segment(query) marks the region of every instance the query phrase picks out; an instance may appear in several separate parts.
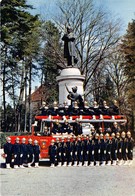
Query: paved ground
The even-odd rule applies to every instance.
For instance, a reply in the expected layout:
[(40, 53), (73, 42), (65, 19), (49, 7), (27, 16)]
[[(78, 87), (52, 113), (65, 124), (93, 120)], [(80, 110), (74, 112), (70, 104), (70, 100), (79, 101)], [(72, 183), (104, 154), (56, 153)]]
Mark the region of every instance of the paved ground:
[[(93, 168), (87, 167), (70, 167), (50, 168), (46, 162), (42, 161), (40, 164), (40, 168), (11, 169), (7, 169), (1, 168), (1, 196), (61, 196), (135, 196), (135, 159), (132, 166), (116, 166), (94, 167)], [(2, 158), (0, 162), (3, 162)]]

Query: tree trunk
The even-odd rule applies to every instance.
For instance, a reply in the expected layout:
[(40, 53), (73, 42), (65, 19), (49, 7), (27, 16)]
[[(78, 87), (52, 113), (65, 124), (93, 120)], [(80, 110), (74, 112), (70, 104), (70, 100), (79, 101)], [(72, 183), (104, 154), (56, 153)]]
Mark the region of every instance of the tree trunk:
[(29, 67), (29, 98), (28, 100), (29, 104), (28, 102), (29, 106), (29, 132), (31, 132), (32, 118), (32, 113), (31, 100), (31, 86), (32, 72), (32, 63), (30, 60)]
[(17, 120), (17, 127), (18, 133), (21, 129), (21, 124), (22, 118), (21, 120), (22, 114), (21, 116), (22, 111), (21, 107), (22, 108), (24, 93), (24, 87), (25, 83), (24, 79), (25, 75), (24, 77), (25, 70), (25, 66), (23, 62), (22, 64), (22, 68), (21, 79), (20, 84), (21, 82), (20, 88), (20, 92), (18, 104)]
[(27, 62), (25, 60), (26, 65), (25, 63), (25, 73), (24, 84), (25, 98), (25, 108), (24, 121), (24, 131), (28, 130), (27, 129), (27, 64), (26, 66)]
[(3, 108), (4, 112), (3, 117), (3, 123), (4, 121), (3, 126), (4, 124), (3, 128), (4, 132), (8, 130), (7, 129), (6, 123), (7, 119), (6, 104), (6, 64), (7, 58), (6, 60), (7, 56), (7, 49), (5, 49), (4, 57), (3, 70), (3, 82), (2, 80), (3, 84), (3, 87), (2, 85), (3, 91)]

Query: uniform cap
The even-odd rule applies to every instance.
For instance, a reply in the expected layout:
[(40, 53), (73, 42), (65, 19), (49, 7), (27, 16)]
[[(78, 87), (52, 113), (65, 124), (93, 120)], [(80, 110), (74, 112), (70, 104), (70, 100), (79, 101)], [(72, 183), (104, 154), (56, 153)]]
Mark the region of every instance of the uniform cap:
[(103, 134), (101, 132), (100, 137), (103, 137)]
[(11, 141), (11, 138), (9, 137), (6, 138), (7, 141)]
[(123, 132), (122, 131), (121, 135), (125, 135), (127, 133)]
[(37, 144), (39, 142), (36, 140), (34, 140), (34, 143)]
[(115, 136), (115, 133), (112, 133), (111, 136)]
[(18, 137), (14, 140), (19, 141), (20, 139)]
[(30, 141), (28, 142), (32, 141), (31, 137), (28, 141)]
[(22, 138), (22, 141), (26, 141), (26, 138)]
[(56, 105), (57, 105), (57, 101), (54, 101), (53, 104)]
[(115, 124), (117, 124), (117, 122), (112, 123)]
[(116, 135), (120, 135), (119, 131), (118, 133), (117, 131)]

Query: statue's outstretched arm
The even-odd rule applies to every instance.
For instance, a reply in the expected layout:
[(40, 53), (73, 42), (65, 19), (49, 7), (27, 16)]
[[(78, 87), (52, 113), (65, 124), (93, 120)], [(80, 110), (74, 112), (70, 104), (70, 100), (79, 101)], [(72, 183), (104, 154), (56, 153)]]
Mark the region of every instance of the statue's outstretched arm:
[(66, 88), (68, 92), (69, 94), (70, 92), (66, 84), (65, 85)]

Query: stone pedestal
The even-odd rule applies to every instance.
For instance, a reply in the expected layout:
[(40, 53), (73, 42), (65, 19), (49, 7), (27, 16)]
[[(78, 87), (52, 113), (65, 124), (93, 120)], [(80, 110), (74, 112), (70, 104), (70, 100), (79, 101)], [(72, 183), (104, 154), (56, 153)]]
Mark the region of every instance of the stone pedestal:
[(65, 84), (66, 84), (70, 92), (71, 90), (72, 92), (72, 87), (77, 86), (78, 88), (77, 93), (82, 95), (84, 94), (83, 83), (85, 79), (85, 76), (83, 75), (81, 75), (80, 70), (77, 68), (66, 68), (61, 71), (60, 76), (59, 76), (56, 78), (58, 82), (59, 88), (59, 104), (62, 105), (63, 105), (64, 101), (66, 101), (70, 106), (71, 102), (67, 97), (68, 93), (69, 94), (66, 88)]

